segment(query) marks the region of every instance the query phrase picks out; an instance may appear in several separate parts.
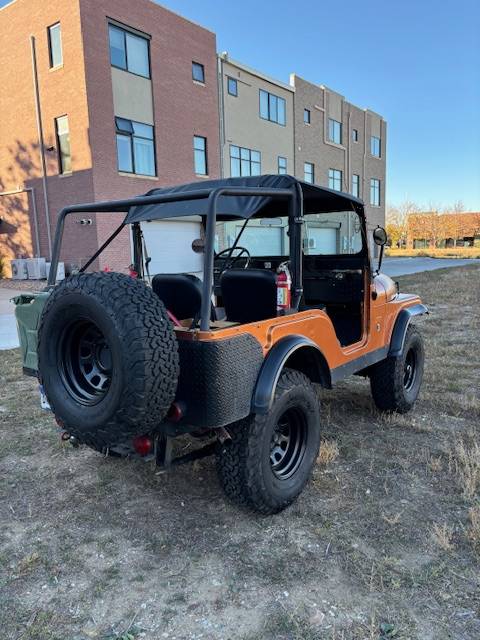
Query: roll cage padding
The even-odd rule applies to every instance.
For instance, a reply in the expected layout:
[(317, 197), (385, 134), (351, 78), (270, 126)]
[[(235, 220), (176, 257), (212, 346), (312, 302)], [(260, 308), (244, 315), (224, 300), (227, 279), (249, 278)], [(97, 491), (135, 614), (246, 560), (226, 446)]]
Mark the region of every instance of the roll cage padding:
[(392, 334), (388, 356), (398, 356), (402, 353), (407, 329), (413, 317), (430, 313), (429, 312), (427, 306), (421, 303), (405, 308), (400, 311), (395, 322)]
[(266, 414), (271, 407), (277, 383), (284, 366), (290, 366), (307, 374), (313, 382), (318, 382), (324, 386), (331, 387), (330, 371), (325, 358), (314, 342), (302, 335), (292, 335), (282, 339), (274, 345), (265, 358), (258, 376), (252, 399), (252, 413)]

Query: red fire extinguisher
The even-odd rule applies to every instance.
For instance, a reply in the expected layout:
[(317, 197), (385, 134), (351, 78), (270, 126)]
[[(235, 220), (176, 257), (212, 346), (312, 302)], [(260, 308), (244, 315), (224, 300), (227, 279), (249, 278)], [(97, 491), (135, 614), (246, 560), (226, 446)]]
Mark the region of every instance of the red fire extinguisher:
[(292, 281), (289, 269), (288, 264), (285, 262), (280, 264), (277, 270), (277, 277), (276, 281), (277, 287), (277, 311), (283, 311), (290, 308), (291, 304), (291, 289)]

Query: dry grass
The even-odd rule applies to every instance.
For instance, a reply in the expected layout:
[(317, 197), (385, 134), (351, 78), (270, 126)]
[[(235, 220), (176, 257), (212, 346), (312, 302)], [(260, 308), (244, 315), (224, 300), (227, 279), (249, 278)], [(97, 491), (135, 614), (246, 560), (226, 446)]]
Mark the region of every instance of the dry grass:
[(469, 525), (467, 529), (467, 536), (472, 543), (476, 551), (480, 554), (480, 505), (476, 505), (470, 508), (469, 513)]
[(457, 477), (457, 480), (465, 498), (472, 499), (480, 489), (480, 444), (472, 438), (470, 439), (461, 441), (456, 443), (450, 462), (450, 466), (454, 471)]
[(480, 363), (473, 350), (479, 335), (480, 267), (474, 264), (460, 269), (440, 270), (399, 279), (401, 291), (419, 293), (432, 312), (419, 326), (426, 339), (425, 381), (415, 410), (401, 416), (383, 416), (373, 407), (368, 382), (355, 376), (321, 393), (324, 443), (312, 481), (292, 507), (274, 516), (255, 516), (231, 505), (222, 494), (211, 458), (158, 475), (150, 464), (102, 457), (87, 448), (61, 447), (51, 414), (40, 410), (36, 382), (22, 376), (18, 350), (0, 353), (0, 640), (127, 640), (129, 633), (137, 640), (205, 640), (403, 640), (480, 638), (480, 503), (475, 475), (475, 442), (480, 442)]
[(455, 546), (452, 541), (454, 532), (454, 527), (446, 524), (439, 525), (438, 523), (434, 523), (431, 534), (431, 538), (434, 544), (443, 550), (448, 552), (453, 550)]
[(323, 439), (320, 446), (319, 454), (317, 459), (317, 463), (325, 465), (329, 464), (333, 462), (338, 458), (340, 453), (337, 441), (332, 439), (333, 440), (327, 440)]
[(422, 257), (445, 258), (453, 259), (454, 258), (463, 259), (467, 258), (480, 259), (480, 247), (453, 247), (451, 248), (435, 248), (413, 249), (402, 249), (390, 248), (386, 249), (385, 255), (389, 257)]

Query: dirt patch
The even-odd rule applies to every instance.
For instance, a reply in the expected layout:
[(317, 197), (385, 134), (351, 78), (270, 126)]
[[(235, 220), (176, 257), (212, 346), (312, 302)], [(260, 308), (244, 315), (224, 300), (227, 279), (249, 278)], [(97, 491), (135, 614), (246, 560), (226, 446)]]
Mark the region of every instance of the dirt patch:
[(0, 369), (0, 624), (2, 638), (20, 640), (154, 639), (302, 639), (355, 640), (480, 638), (479, 503), (475, 446), (479, 441), (480, 409), (478, 343), (479, 339), (480, 267), (438, 270), (400, 279), (401, 289), (419, 292), (433, 313), (420, 327), (426, 338), (427, 359), (424, 389), (415, 410), (406, 416), (383, 416), (374, 409), (367, 381), (354, 377), (329, 392), (322, 392), (325, 449), (307, 489), (293, 506), (278, 516), (262, 517), (240, 511), (225, 501), (209, 459), (161, 475), (147, 463), (108, 459), (85, 448), (76, 450), (60, 444), (50, 415), (40, 410), (35, 382), (20, 375), (19, 351), (1, 352)]

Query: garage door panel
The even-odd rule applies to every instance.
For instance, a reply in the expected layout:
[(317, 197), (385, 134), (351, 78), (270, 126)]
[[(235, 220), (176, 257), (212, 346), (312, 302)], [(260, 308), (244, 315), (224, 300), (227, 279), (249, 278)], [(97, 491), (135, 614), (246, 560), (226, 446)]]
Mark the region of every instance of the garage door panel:
[(201, 237), (201, 226), (199, 222), (185, 221), (155, 221), (142, 223), (142, 229), (148, 254), (151, 260), (149, 268), (151, 274), (162, 273), (194, 273), (199, 276), (203, 271), (203, 255), (196, 253), (192, 250), (192, 241)]

